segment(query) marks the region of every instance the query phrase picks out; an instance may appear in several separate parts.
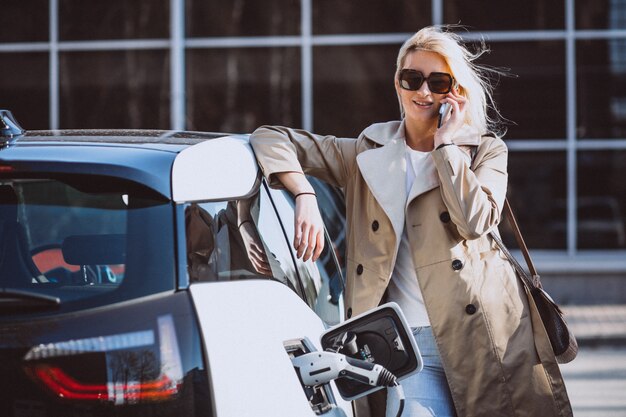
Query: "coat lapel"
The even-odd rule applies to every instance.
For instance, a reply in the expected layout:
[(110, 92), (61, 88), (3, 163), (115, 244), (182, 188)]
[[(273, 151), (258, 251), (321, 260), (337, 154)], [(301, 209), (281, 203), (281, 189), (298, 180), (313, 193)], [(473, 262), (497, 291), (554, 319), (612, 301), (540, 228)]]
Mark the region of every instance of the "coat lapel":
[[(364, 179), (373, 195), (391, 221), (396, 237), (396, 246), (399, 242), (404, 228), (405, 217), (406, 185), (406, 168), (404, 130), (403, 122), (391, 135), (386, 137), (387, 143), (383, 146), (360, 153), (357, 157), (357, 163)], [(371, 138), (378, 143), (382, 143), (374, 138)]]

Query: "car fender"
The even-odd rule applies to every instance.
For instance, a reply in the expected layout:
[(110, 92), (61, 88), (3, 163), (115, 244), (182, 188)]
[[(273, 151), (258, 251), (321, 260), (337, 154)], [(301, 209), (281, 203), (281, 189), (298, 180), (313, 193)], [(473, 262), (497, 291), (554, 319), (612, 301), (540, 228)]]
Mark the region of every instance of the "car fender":
[[(326, 330), (323, 322), (292, 290), (280, 283), (268, 280), (248, 280), (211, 283), (196, 283), (189, 287), (200, 325), (216, 413), (217, 416), (314, 416), (283, 343), (289, 340), (306, 338), (317, 350), (321, 350), (320, 335)], [(352, 416), (351, 405), (340, 398), (335, 386), (331, 383), (335, 399), (343, 411), (340, 415)]]

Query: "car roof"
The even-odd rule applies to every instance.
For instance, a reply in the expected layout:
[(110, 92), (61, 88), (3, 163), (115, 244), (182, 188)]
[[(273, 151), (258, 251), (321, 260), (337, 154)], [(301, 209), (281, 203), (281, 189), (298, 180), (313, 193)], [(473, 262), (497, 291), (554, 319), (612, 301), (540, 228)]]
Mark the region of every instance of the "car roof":
[[(224, 133), (154, 130), (49, 130), (45, 131), (29, 131), (13, 140), (0, 151), (0, 170), (5, 175), (67, 174), (103, 175), (126, 179), (145, 185), (167, 198), (178, 202), (207, 200), (226, 197), (229, 193), (219, 181), (211, 181), (211, 178), (228, 178), (233, 175), (248, 177), (231, 193), (245, 195), (240, 189), (250, 183), (250, 176), (258, 177), (258, 170), (246, 135), (232, 135)], [(246, 170), (232, 170), (239, 165), (248, 166)]]
[(176, 152), (183, 148), (194, 145), (200, 142), (231, 135), (227, 133), (200, 132), (190, 131), (166, 130), (131, 129), (76, 129), (72, 130), (43, 130), (27, 131), (16, 141), (16, 145), (30, 145), (38, 143), (88, 144), (106, 146), (123, 146), (159, 150), (166, 150)]

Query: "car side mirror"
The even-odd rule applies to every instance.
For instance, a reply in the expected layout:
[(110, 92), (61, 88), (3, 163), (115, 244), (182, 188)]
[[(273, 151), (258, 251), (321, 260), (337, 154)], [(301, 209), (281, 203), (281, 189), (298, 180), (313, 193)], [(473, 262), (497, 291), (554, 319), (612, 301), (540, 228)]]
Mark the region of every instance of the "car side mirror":
[[(348, 320), (327, 330), (321, 337), (322, 350), (340, 353), (352, 358), (365, 361), (382, 366), (395, 375), (398, 381), (422, 370), (423, 365), (422, 358), (409, 325), (399, 306), (392, 302), (380, 306)], [(339, 392), (344, 399), (351, 400), (365, 396), (381, 388), (360, 382), (350, 378), (338, 378), (335, 382)]]

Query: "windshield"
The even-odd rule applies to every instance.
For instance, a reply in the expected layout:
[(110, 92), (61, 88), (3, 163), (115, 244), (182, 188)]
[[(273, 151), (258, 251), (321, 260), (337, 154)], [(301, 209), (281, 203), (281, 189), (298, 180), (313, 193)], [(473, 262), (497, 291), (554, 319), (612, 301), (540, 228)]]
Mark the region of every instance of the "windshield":
[(80, 178), (48, 179), (22, 179), (0, 180), (0, 291), (3, 299), (9, 298), (7, 294), (29, 294), (29, 300), (38, 295), (58, 298), (62, 309), (87, 308), (108, 303), (122, 301), (174, 288), (174, 262), (172, 206), (166, 199), (154, 195), (147, 190), (129, 182), (109, 178), (80, 176)]

